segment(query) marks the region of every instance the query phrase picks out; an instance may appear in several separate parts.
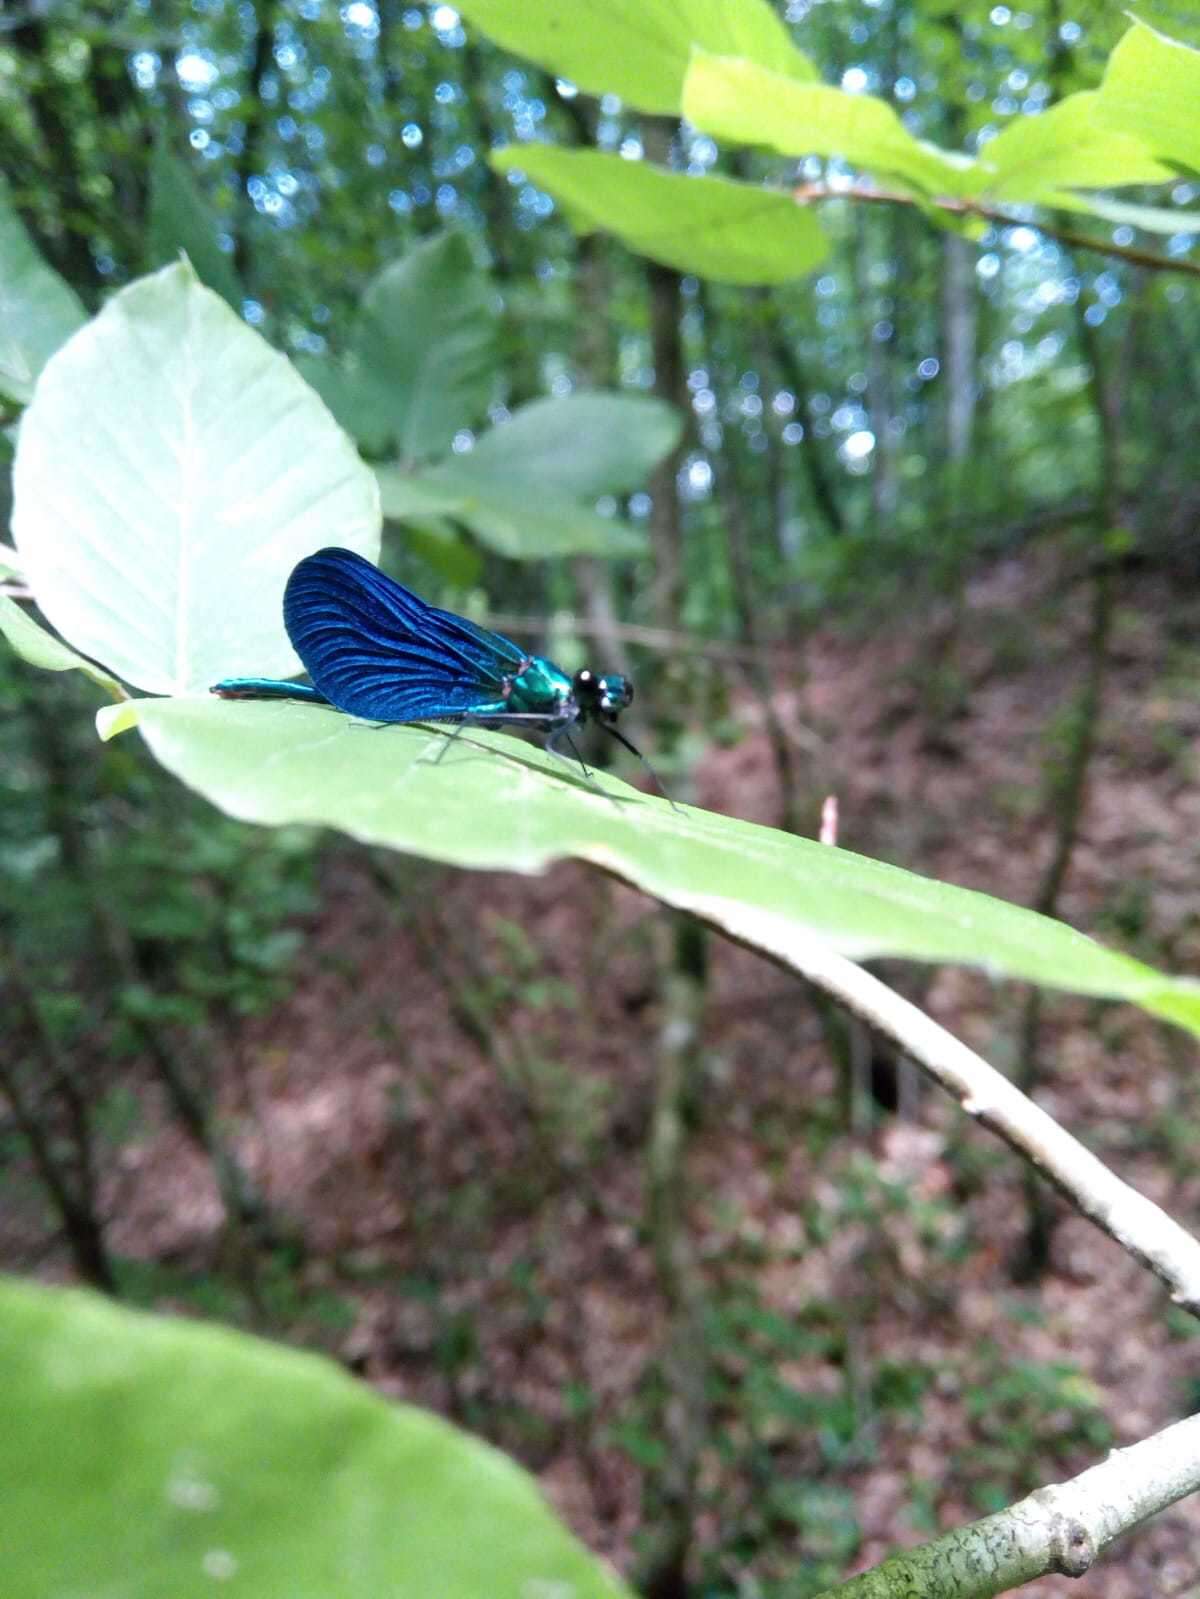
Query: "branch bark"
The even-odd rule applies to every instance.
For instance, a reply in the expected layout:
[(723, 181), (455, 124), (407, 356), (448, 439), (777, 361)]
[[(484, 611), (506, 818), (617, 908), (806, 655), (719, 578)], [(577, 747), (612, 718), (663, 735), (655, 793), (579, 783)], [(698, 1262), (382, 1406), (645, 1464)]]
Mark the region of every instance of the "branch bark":
[(1190, 1417), (1137, 1444), (1112, 1452), (1106, 1460), (1063, 1484), (1044, 1487), (1005, 1510), (952, 1531), (926, 1545), (890, 1558), (875, 1568), (817, 1597), (826, 1599), (893, 1599), (916, 1594), (923, 1599), (988, 1599), (1050, 1572), (1079, 1578), (1118, 1537), (1200, 1487), (1200, 1417)]
[[(1200, 1317), (1200, 1242), (1163, 1210), (1124, 1181), (1005, 1077), (929, 1016), (852, 961), (812, 939), (785, 961), (775, 956), (776, 963), (795, 971), (895, 1044), (929, 1076), (957, 1098), (966, 1112), (997, 1134), (1039, 1170), (1081, 1212), (1162, 1280), (1176, 1303)], [(730, 937), (718, 919), (699, 915)]]
[[(1043, 220), (1028, 220), (974, 201), (941, 197), (930, 202), (939, 210), (955, 215), (979, 218), (1003, 226), (1028, 226), (1069, 247), (1091, 251), (1155, 271), (1174, 272), (1200, 277), (1200, 263), (1181, 257), (1163, 257), (1134, 246), (1124, 246)], [(913, 207), (917, 205), (916, 197), (904, 193), (855, 184), (834, 187), (822, 181), (797, 186), (791, 193), (798, 204), (807, 204), (835, 199)]]

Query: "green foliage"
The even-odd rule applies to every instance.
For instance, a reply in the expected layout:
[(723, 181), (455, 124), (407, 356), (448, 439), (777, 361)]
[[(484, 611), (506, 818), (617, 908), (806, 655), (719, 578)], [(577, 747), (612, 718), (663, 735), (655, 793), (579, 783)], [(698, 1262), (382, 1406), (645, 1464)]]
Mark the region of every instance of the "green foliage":
[(1092, 1456), (1112, 1446), (1112, 1428), (1102, 1410), (1102, 1395), (1070, 1362), (1015, 1361), (992, 1347), (984, 1347), (980, 1369), (965, 1395), (967, 1411), (974, 1424), (974, 1438), (957, 1453), (955, 1476), (969, 1484), (976, 1503), (984, 1514), (995, 1511), (1039, 1485), (1048, 1454), (1068, 1470), (1075, 1456)]
[(986, 144), (977, 159), (945, 151), (913, 136), (885, 101), (823, 86), (785, 82), (752, 62), (714, 58), (698, 52), (689, 70), (684, 95), (685, 112), (697, 125), (720, 137), (762, 146), (781, 154), (840, 156), (892, 183), (898, 181), (929, 200), (945, 197), (976, 198), (992, 202), (1056, 204), (1060, 189), (1169, 181), (1172, 174), (1136, 138), (1107, 130), (1097, 116), (1098, 98), (1093, 92), (1074, 95), (1036, 117), (1019, 118)]
[(172, 154), (165, 135), (160, 134), (151, 159), (149, 173), (148, 266), (166, 266), (185, 254), (201, 282), (223, 298), (233, 311), (240, 314), (245, 294), (230, 257), (219, 246), (217, 239), (218, 222), (185, 162)]
[(1195, 110), (1200, 97), (1200, 52), (1135, 21), (1111, 55), (1098, 98), (1097, 116), (1110, 127), (1142, 141), (1164, 160), (1200, 174), (1200, 123)]
[(780, 284), (807, 273), (823, 259), (827, 246), (816, 220), (782, 191), (760, 188), (721, 177), (690, 177), (600, 151), (559, 149), (546, 145), (525, 145), (496, 151), (491, 160), (500, 172), (522, 172), (561, 201), (575, 225), (585, 232), (600, 227), (613, 231), (630, 249), (681, 272), (692, 272), (718, 282), (741, 284)]
[(10, 1599), (46, 1599), (51, 1593), (100, 1589), (122, 1599), (207, 1596), (222, 1579), (257, 1595), (285, 1591), (295, 1599), (378, 1599), (379, 1594), (426, 1595), (432, 1582), (444, 1599), (525, 1599), (539, 1589), (614, 1599), (624, 1591), (561, 1527), (528, 1477), (508, 1459), (424, 1412), (388, 1404), (323, 1360), (194, 1323), (144, 1317), (88, 1295), (9, 1283), (0, 1287), (0, 1375), (6, 1395), (6, 1446), (0, 1458), (0, 1535), (8, 1549), (4, 1582)]
[(297, 364), (369, 455), (399, 454), (400, 460), (377, 468), (383, 514), (393, 520), (416, 525), (418, 551), (439, 570), (464, 575), (463, 553), (445, 535), (446, 517), (464, 526), (483, 545), (510, 559), (527, 560), (570, 554), (591, 554), (614, 558), (642, 553), (645, 537), (627, 523), (595, 511), (596, 499), (636, 488), (678, 440), (680, 421), (671, 408), (646, 396), (598, 393), (530, 401), (501, 425), (484, 430), (469, 450), (451, 450), (455, 436), (477, 422), (500, 376), (494, 297), (462, 234), (440, 234), (383, 271), (367, 290), (352, 335), (352, 355), (343, 363), (309, 359)]
[(0, 393), (23, 404), (30, 399), (36, 379), (47, 359), (84, 321), (87, 315), (74, 290), (46, 265), (33, 246), (12, 205), (7, 186), (0, 179)]
[(675, 447), (681, 432), (680, 418), (674, 408), (652, 397), (627, 394), (580, 392), (558, 399), (541, 398), (518, 408), (504, 423), (484, 433), (456, 465), (465, 482), (475, 479), (494, 485), (506, 484), (518, 492), (593, 502), (602, 495), (627, 493), (641, 486), (659, 461)]
[(188, 1315), (221, 1322), (262, 1335), (268, 1331), (292, 1344), (335, 1355), (355, 1323), (356, 1311), (351, 1302), (331, 1289), (307, 1285), (293, 1250), (280, 1248), (259, 1254), (248, 1266), (241, 1262), (236, 1277), (222, 1272), (191, 1270), (173, 1263), (124, 1257), (116, 1262), (120, 1299), (131, 1308), (149, 1310), (166, 1303)]
[[(744, 1282), (717, 1289), (704, 1307), (703, 1337), (707, 1372), (705, 1403), (711, 1419), (713, 1459), (705, 1465), (698, 1518), (707, 1530), (698, 1553), (704, 1593), (752, 1592), (776, 1599), (800, 1599), (835, 1581), (859, 1547), (862, 1535), (852, 1492), (838, 1473), (850, 1466), (859, 1422), (847, 1368), (845, 1313), (836, 1303), (810, 1302), (788, 1315), (771, 1308)], [(651, 1372), (635, 1402), (612, 1428), (613, 1441), (649, 1476), (647, 1487), (651, 1525), (655, 1511), (653, 1477), (666, 1463), (658, 1417), (665, 1397), (660, 1370)]]
[(985, 145), (975, 172), (974, 192), (992, 202), (1058, 205), (1062, 190), (1169, 182), (1173, 174), (1138, 137), (1105, 127), (1099, 94), (1086, 92), (1072, 95), (1038, 116), (1016, 119)]
[(465, 0), (461, 13), (501, 45), (536, 62), (593, 93), (613, 92), (639, 111), (679, 114), (682, 86), (692, 51), (699, 48), (720, 54), (741, 54), (779, 73), (804, 81), (816, 76), (812, 64), (793, 44), (790, 33), (767, 0), (614, 0), (586, 0), (575, 8), (568, 26), (561, 6), (553, 0)]
[[(188, 808), (176, 819), (132, 839), (104, 865), (103, 884), (106, 895), (141, 950), (145, 964), (159, 976), (141, 1000), (165, 1018), (183, 1006), (192, 1020), (221, 1021), (261, 1011), (284, 995), (300, 939), (294, 921), (313, 906), (311, 837), (299, 830), (256, 837), (230, 821)], [(139, 1000), (128, 993), (123, 999), (127, 1010)]]
[(765, 147), (781, 154), (840, 156), (887, 179), (900, 180), (931, 197), (959, 192), (971, 161), (941, 150), (910, 135), (895, 111), (883, 101), (868, 95), (853, 95), (825, 85), (791, 82), (754, 61), (724, 58), (697, 51), (688, 70), (683, 99), (684, 113), (698, 126), (723, 139)]
[[(1039, 115), (1019, 117), (972, 157), (942, 149), (914, 135), (885, 100), (816, 83), (815, 74), (733, 37), (715, 42), (678, 8), (675, 22), (693, 26), (681, 92), (675, 74), (655, 62), (653, 109), (679, 109), (692, 124), (721, 139), (793, 156), (814, 154), (845, 159), (928, 206), (942, 200), (1071, 206), (1087, 211), (1091, 202), (1071, 190), (1166, 182), (1173, 176), (1172, 162), (1200, 169), (1186, 123), (1197, 95), (1199, 53), (1136, 27), (1114, 53), (1102, 94), (1081, 91)], [(787, 218), (788, 196), (773, 189), (759, 189), (761, 208), (723, 179), (688, 179), (606, 154), (526, 145), (499, 151), (492, 160), (503, 171), (523, 170), (558, 197), (579, 229), (606, 227), (641, 255), (721, 282), (776, 284), (813, 268), (827, 253), (821, 232), (804, 211)], [(563, 53), (582, 37), (538, 7), (531, 14), (511, 0), (484, 0), (479, 19), (501, 42), (573, 76)], [(584, 86), (618, 91), (633, 62), (643, 63), (643, 18), (604, 0), (594, 8), (604, 46), (586, 62)]]
[(290, 366), (180, 264), (141, 280), (115, 298), (51, 360), (24, 419), (14, 477), (14, 536), (42, 610), (64, 635), (127, 682), (158, 692), (203, 690), (220, 676), (242, 673), (288, 675), (299, 667), (283, 629), (280, 601), (287, 572), (298, 558), (327, 542), (333, 527), (340, 542), (371, 557), (378, 552), (379, 514), (375, 480)]
[(588, 554), (616, 558), (644, 552), (645, 535), (625, 521), (602, 514), (579, 500), (551, 490), (542, 494), (535, 473), (525, 474), (519, 456), (495, 472), (473, 467), (472, 450), (422, 474), (409, 474), (384, 466), (377, 470), (382, 508), (386, 517), (403, 522), (426, 518), (431, 511), (463, 523), (484, 546), (513, 560), (532, 560), (572, 554)]
[(403, 465), (414, 466), (445, 454), (456, 431), (474, 425), (484, 413), (495, 386), (498, 360), (496, 297), (464, 234), (454, 231), (433, 237), (384, 269), (366, 288), (351, 343), (359, 380), (379, 409), (387, 437)]
[(1059, 209), (1084, 211), (1117, 225), (1124, 225), (1152, 233), (1174, 236), (1185, 236), (1200, 232), (1200, 214), (1179, 209), (1142, 205), (1090, 195), (1086, 199), (1072, 194), (1058, 194), (1054, 201)]
[(79, 670), (116, 697), (124, 694), (113, 677), (69, 648), (60, 640), (41, 627), (11, 598), (0, 594), (0, 632), (19, 656), (31, 664), (50, 671)]
[(888, 954), (923, 960), (974, 962), (994, 972), (1096, 995), (1124, 998), (1200, 1031), (1200, 991), (1185, 979), (1171, 980), (1033, 912), (805, 839), (698, 810), (678, 810), (601, 774), (602, 794), (556, 758), (501, 734), (470, 729), (446, 748), (448, 733), (398, 726), (370, 735), (333, 711), (303, 705), (164, 699), (141, 700), (100, 712), (105, 736), (136, 725), (161, 763), (230, 814), (269, 825), (298, 821), (335, 826), (363, 840), (462, 866), (538, 871), (566, 855), (600, 864), (668, 903), (691, 912), (802, 972), (827, 949), (859, 957)]
[(352, 323), (347, 357), (342, 362), (303, 357), (298, 364), (304, 376), (315, 386), (341, 424), (371, 455), (397, 455), (406, 472), (446, 454), (456, 433), (479, 423), (496, 388), (499, 374), (497, 297), (467, 238), (460, 230), (437, 234), (382, 269), (366, 286)]

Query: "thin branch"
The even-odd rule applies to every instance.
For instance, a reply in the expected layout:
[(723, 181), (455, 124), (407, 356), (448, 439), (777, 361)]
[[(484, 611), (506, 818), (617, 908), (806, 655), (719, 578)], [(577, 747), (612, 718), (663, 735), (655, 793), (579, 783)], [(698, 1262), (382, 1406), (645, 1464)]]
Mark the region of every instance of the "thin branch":
[[(1175, 272), (1200, 277), (1200, 262), (1164, 257), (1134, 246), (1124, 246), (1042, 220), (1027, 221), (994, 207), (970, 200), (942, 197), (930, 202), (938, 209), (957, 215), (976, 217), (1003, 226), (1029, 226), (1065, 245), (1114, 257), (1149, 270)], [(800, 205), (834, 199), (847, 199), (860, 202), (898, 205), (911, 207), (920, 204), (916, 197), (902, 192), (878, 189), (858, 184), (836, 187), (820, 181), (801, 185), (793, 189), (793, 196)]]
[[(790, 642), (765, 640), (754, 645), (706, 639), (694, 634), (674, 629), (630, 623), (615, 623), (612, 632), (621, 642), (664, 653), (706, 657), (714, 661), (751, 665), (766, 659), (799, 660), (800, 651)], [(505, 632), (533, 635), (544, 634), (547, 624), (546, 616), (493, 611), (481, 619), (486, 626)], [(569, 629), (583, 637), (598, 637), (600, 630), (595, 621), (571, 614)]]
[(820, 1595), (819, 1599), (893, 1599), (898, 1595), (921, 1595), (923, 1599), (988, 1599), (1051, 1572), (1079, 1578), (1117, 1538), (1200, 1487), (1200, 1417), (1192, 1416), (1126, 1448), (1112, 1451), (1106, 1460), (1065, 1483), (1043, 1487), (1007, 1509), (950, 1532), (932, 1542), (889, 1558), (872, 1570)]
[[(802, 941), (793, 934), (787, 959), (768, 952), (768, 957), (797, 972), (895, 1044), (925, 1072), (960, 1101), (964, 1110), (998, 1135), (1039, 1170), (1076, 1208), (1158, 1276), (1171, 1292), (1172, 1301), (1200, 1316), (1200, 1242), (1162, 1209), (1125, 1182), (1004, 1076), (930, 1017), (849, 959), (826, 948), (817, 938)], [(736, 940), (738, 933), (697, 906), (693, 912)]]

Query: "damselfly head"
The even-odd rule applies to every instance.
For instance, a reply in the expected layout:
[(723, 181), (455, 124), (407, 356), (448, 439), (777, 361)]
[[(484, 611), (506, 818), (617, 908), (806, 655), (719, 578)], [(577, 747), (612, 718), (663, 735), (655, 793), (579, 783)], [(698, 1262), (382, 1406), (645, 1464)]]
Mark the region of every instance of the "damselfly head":
[(620, 713), (632, 703), (634, 690), (631, 680), (620, 674), (597, 675), (585, 667), (576, 673), (572, 682), (572, 692), (583, 721), (592, 718), (607, 723), (615, 722)]

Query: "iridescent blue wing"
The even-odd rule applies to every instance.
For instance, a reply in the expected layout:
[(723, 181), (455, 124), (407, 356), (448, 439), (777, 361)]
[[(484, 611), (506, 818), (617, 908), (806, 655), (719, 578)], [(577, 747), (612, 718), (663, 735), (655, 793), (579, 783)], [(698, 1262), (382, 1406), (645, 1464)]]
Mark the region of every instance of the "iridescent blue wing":
[(402, 722), (504, 713), (504, 680), (518, 672), (527, 655), (509, 639), (428, 604), (360, 556), (342, 548), (328, 548), (302, 560), (291, 573), (284, 596), (284, 619), (288, 635), (317, 690), (341, 711), (373, 721)]

